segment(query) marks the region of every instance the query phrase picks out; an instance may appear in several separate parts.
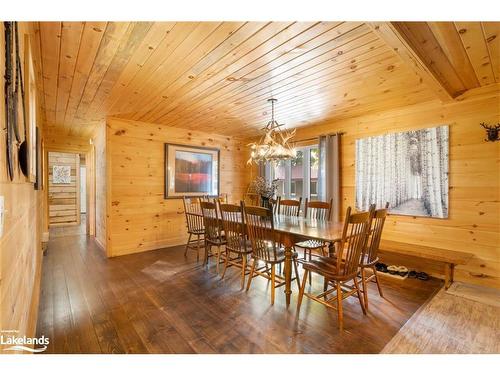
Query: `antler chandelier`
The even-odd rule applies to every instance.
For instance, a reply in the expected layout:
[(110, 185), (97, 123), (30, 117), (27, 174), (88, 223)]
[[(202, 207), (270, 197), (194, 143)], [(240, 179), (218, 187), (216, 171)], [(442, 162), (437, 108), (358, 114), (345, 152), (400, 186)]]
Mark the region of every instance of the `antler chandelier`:
[(271, 119), (263, 129), (264, 133), (258, 142), (249, 144), (251, 151), (251, 156), (247, 163), (253, 162), (257, 163), (261, 161), (278, 161), (290, 159), (296, 157), (296, 150), (289, 144), (289, 140), (295, 135), (295, 129), (291, 131), (287, 131), (279, 128), (285, 124), (279, 124), (274, 117), (274, 105), (277, 99), (273, 98), (267, 99), (271, 104)]

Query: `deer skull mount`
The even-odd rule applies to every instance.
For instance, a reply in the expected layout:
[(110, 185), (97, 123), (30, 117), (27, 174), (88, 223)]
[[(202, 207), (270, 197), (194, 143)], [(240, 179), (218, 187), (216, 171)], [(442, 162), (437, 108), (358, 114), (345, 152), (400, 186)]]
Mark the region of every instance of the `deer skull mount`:
[(489, 126), (484, 123), (479, 124), (484, 128), (486, 129), (487, 137), (488, 138), (484, 140), (493, 142), (498, 141), (500, 140), (500, 124), (498, 124), (494, 126)]

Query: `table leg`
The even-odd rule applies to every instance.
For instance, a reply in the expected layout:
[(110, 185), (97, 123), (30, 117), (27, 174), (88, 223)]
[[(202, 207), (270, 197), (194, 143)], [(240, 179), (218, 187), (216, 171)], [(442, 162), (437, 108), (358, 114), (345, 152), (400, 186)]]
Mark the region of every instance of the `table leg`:
[(446, 290), (450, 287), (453, 282), (454, 274), (454, 264), (448, 263), (446, 263), (445, 266), (445, 288)]
[(335, 244), (334, 242), (330, 242), (328, 245), (328, 255), (329, 257), (333, 257), (335, 254)]
[(284, 264), (285, 282), (285, 286), (286, 304), (287, 308), (290, 304), (291, 294), (292, 293), (291, 289), (292, 269), (292, 257), (293, 247), (287, 244), (285, 248), (285, 259)]

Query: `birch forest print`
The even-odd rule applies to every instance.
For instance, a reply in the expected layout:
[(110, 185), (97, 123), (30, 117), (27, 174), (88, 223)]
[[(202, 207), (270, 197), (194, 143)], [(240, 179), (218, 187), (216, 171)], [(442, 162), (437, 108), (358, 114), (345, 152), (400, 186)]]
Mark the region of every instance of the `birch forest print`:
[(389, 212), (395, 214), (444, 218), (448, 218), (448, 173), (449, 133), (448, 126), (436, 127), (372, 137), (356, 140), (356, 207), (360, 210), (367, 210), (370, 204), (375, 203), (379, 209), (389, 202)]

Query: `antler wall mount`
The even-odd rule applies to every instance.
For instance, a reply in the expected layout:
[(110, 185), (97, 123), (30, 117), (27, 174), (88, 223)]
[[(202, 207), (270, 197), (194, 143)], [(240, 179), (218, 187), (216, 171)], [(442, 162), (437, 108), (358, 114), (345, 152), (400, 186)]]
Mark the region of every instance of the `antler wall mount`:
[(486, 129), (487, 139), (486, 137), (485, 141), (495, 142), (500, 140), (500, 124), (497, 124), (493, 126), (486, 125), (485, 123), (480, 123), (481, 126), (485, 129)]

